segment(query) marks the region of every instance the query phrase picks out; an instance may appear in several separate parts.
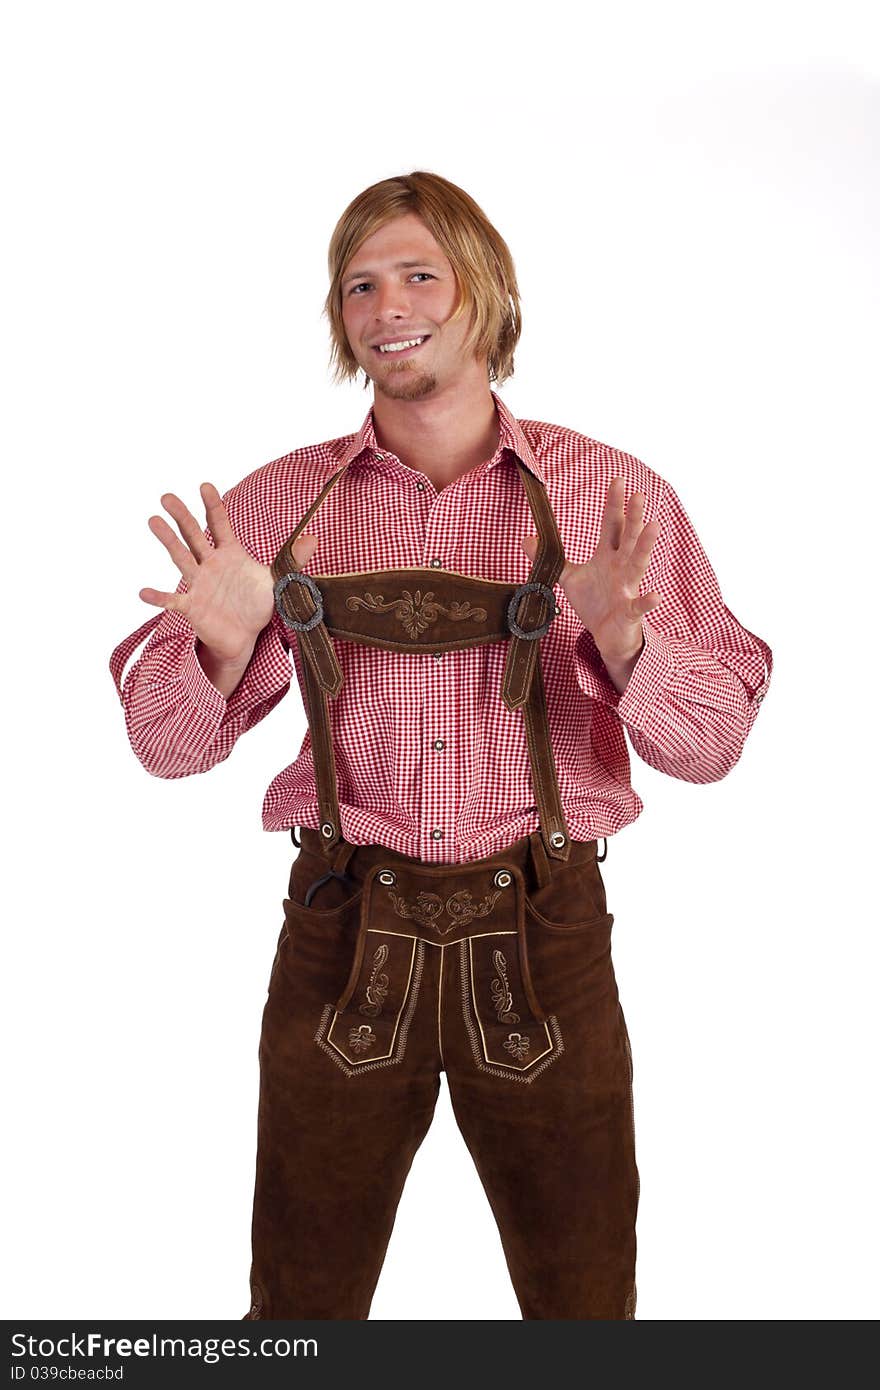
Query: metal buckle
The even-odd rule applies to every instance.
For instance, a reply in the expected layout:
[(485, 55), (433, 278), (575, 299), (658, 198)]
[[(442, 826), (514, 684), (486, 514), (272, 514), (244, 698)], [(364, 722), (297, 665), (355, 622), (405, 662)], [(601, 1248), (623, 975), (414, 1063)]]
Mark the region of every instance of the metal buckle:
[[(322, 596), (318, 587), (312, 577), (301, 572), (292, 572), (285, 575), (274, 584), (275, 607), (286, 626), (298, 631), (306, 631), (316, 626), (323, 618), (324, 614)], [(316, 605), (316, 612), (305, 622), (290, 618), (285, 611), (281, 599), (283, 592), (292, 581), (301, 584), (308, 589)]]
[[(528, 640), (532, 640), (544, 636), (553, 620), (559, 611), (556, 605), (553, 589), (546, 585), (535, 582), (522, 584), (517, 588), (508, 605), (507, 614), (508, 627), (515, 636)], [(520, 600), (527, 592), (539, 591), (546, 596), (551, 606), (551, 612), (545, 623), (533, 630), (527, 631), (521, 628), (516, 621), (514, 615)]]

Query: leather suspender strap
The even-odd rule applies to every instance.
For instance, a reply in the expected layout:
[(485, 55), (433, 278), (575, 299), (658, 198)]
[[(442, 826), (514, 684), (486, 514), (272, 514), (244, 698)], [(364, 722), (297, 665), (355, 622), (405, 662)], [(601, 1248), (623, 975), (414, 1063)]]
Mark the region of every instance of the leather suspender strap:
[[(343, 682), (342, 674), (330, 636), (322, 620), (320, 594), (310, 577), (306, 576), (306, 587), (300, 583), (289, 583), (280, 592), (281, 615), (309, 625), (305, 630), (297, 629), (304, 669), (311, 668), (314, 679), (323, 692), (332, 697), (338, 694)], [(279, 583), (292, 574), (301, 573), (302, 568), (294, 559), (294, 544), (330, 491), (345, 472), (345, 467), (331, 476), (275, 558), (271, 567), (277, 595)], [(306, 593), (305, 588), (310, 588), (311, 597)]]
[(549, 728), (540, 655), (536, 659), (529, 698), (523, 709), (533, 785), (539, 816), (540, 833), (547, 855), (565, 862), (570, 858), (571, 842), (563, 810)]
[[(502, 697), (509, 708), (523, 707), (532, 779), (538, 811), (541, 836), (547, 855), (566, 862), (570, 857), (571, 843), (563, 810), (549, 726), (539, 647), (541, 641), (514, 635), (510, 639), (502, 687)], [(551, 592), (565, 564), (564, 550), (555, 517), (543, 484), (514, 455), (538, 533), (538, 545), (529, 582), (545, 586)], [(554, 603), (554, 614), (546, 614), (548, 598), (537, 589), (521, 600), (515, 622), (526, 631), (543, 626), (558, 610)]]
[[(514, 454), (538, 535), (538, 545), (528, 584), (551, 590), (564, 566), (564, 551), (554, 515), (543, 485)], [(514, 634), (510, 639), (502, 685), (502, 698), (509, 709), (514, 709), (525, 703), (528, 698), (537, 658), (538, 640)], [(521, 598), (515, 618), (517, 625), (527, 633), (543, 627), (555, 615), (556, 607), (548, 613), (548, 604), (554, 600), (536, 589)]]
[(318, 681), (308, 660), (303, 660), (308, 720), (310, 730), (320, 822), (321, 847), (330, 854), (341, 839), (340, 816), (335, 762), (332, 743), (332, 732), (329, 714), (327, 693)]

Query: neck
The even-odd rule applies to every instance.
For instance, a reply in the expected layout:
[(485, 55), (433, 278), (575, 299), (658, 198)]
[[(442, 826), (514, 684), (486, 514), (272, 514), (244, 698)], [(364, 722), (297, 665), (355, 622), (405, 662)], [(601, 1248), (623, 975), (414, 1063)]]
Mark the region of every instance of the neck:
[(492, 457), (497, 448), (500, 429), (496, 407), (486, 380), (467, 385), (459, 382), (445, 391), (439, 391), (422, 400), (410, 401), (388, 397), (374, 388), (373, 416), (377, 442), (380, 447), (394, 453), (406, 466), (423, 473), (440, 489)]

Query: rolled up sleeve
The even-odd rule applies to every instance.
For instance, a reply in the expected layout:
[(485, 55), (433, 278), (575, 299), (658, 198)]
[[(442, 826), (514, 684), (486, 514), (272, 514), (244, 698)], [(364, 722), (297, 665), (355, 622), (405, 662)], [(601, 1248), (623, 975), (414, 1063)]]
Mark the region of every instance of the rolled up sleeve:
[[(293, 670), (284, 626), (276, 610), (258, 637), (248, 666), (235, 690), (225, 699), (206, 676), (196, 654), (197, 637), (186, 618), (171, 610), (162, 610), (116, 647), (109, 662), (124, 713), (126, 730), (134, 754), (150, 774), (162, 778), (179, 778), (206, 771), (228, 757), (238, 739), (262, 720), (289, 691)], [(236, 488), (224, 497), (234, 531), (240, 535), (237, 523)], [(123, 667), (149, 632), (148, 643), (122, 683)], [(186, 582), (181, 579), (176, 592), (186, 592)]]
[(575, 642), (575, 673), (584, 694), (615, 709), (638, 756), (655, 769), (682, 780), (704, 783), (722, 779), (737, 762), (771, 681), (773, 655), (767, 643), (743, 626), (724, 603), (715, 573), (675, 491), (665, 482), (658, 513), (662, 527), (640, 592), (658, 592), (663, 602), (643, 619), (644, 645), (624, 692), (618, 692), (609, 677), (590, 633), (584, 629)]

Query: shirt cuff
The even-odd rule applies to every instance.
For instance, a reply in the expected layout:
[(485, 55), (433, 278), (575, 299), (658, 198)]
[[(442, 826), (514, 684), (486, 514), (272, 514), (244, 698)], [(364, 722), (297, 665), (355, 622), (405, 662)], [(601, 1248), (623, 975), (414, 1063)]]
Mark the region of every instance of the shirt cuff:
[(192, 638), (185, 649), (180, 672), (180, 681), (188, 701), (197, 710), (218, 723), (227, 709), (227, 701), (213, 685), (203, 670), (196, 654), (197, 638), (194, 633)]
[(609, 676), (590, 632), (585, 627), (577, 637), (574, 648), (574, 661), (576, 678), (580, 689), (591, 699), (616, 708), (620, 699), (620, 695)]
[(585, 628), (577, 637), (574, 650), (576, 677), (581, 690), (589, 697), (615, 709), (621, 721), (639, 730), (645, 730), (660, 695), (674, 674), (676, 667), (672, 648), (668, 641), (643, 619), (644, 644), (624, 691), (620, 693), (611, 680), (590, 632)]
[(617, 710), (621, 721), (642, 732), (647, 728), (652, 710), (677, 670), (672, 644), (643, 620), (645, 643), (627, 684), (618, 701)]
[(227, 701), (227, 710), (230, 714), (257, 706), (289, 685), (293, 671), (289, 644), (282, 637), (282, 622), (276, 611), (271, 622), (259, 634), (250, 662), (240, 682)]
[(191, 706), (218, 723), (225, 717), (249, 709), (275, 694), (289, 683), (292, 670), (288, 647), (284, 644), (273, 621), (259, 634), (250, 661), (234, 691), (226, 699), (215, 687), (204, 672), (196, 653), (197, 637), (193, 636), (185, 651), (181, 668), (181, 683)]

